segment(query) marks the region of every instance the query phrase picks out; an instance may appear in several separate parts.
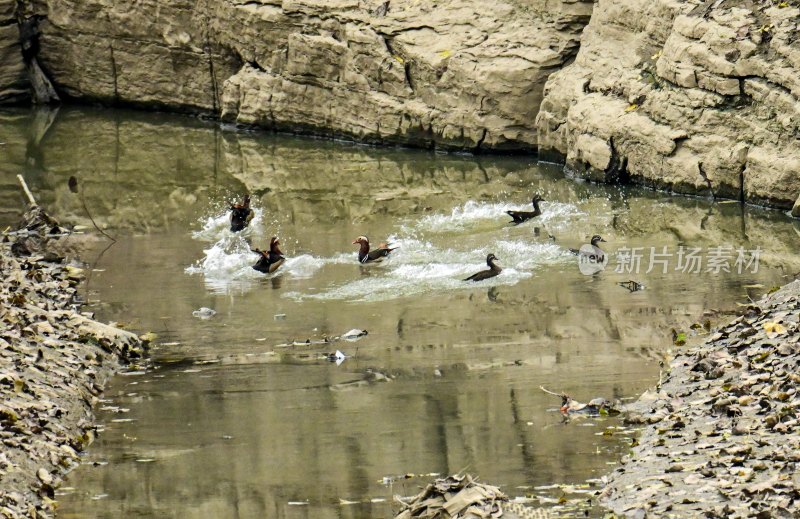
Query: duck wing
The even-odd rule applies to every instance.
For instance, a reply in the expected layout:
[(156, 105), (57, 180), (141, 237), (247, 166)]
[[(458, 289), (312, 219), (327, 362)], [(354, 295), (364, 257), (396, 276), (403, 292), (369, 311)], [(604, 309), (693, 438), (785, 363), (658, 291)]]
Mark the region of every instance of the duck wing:
[(361, 261), (363, 263), (373, 262), (380, 261), (385, 257), (389, 255), (391, 251), (395, 250), (396, 248), (381, 247), (373, 250), (366, 254)]
[(484, 270), (476, 273), (463, 280), (465, 281), (481, 281), (498, 275), (500, 272), (496, 270)]
[(508, 223), (518, 224), (523, 222), (531, 218), (532, 213), (523, 211), (512, 211), (510, 210), (505, 212), (512, 217), (513, 221)]
[(285, 257), (281, 256), (280, 257), (276, 259), (271, 261), (268, 268), (268, 272), (271, 273), (275, 272), (285, 261)]
[(252, 266), (252, 268), (260, 272), (265, 273), (270, 273), (270, 263), (267, 257), (262, 255), (258, 260), (257, 263)]

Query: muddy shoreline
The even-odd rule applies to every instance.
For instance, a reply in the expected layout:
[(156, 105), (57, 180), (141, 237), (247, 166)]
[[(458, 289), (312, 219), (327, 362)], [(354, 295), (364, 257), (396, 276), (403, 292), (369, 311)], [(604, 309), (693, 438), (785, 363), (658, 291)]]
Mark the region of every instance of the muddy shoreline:
[(646, 424), (631, 453), (611, 475), (600, 497), (601, 504), (619, 517), (797, 517), (800, 504), (800, 430), (800, 395), (797, 391), (800, 368), (800, 281), (794, 281), (746, 308), (743, 315), (713, 331), (705, 342), (677, 355), (671, 362), (666, 375), (659, 386), (647, 392), (632, 406), (626, 421), (632, 424)]
[(75, 259), (74, 250), (81, 237), (72, 235), (34, 206), (25, 216), (20, 230), (4, 233), (0, 247), (0, 392), (0, 440), (3, 446), (0, 456), (0, 516), (12, 518), (51, 517), (55, 515), (55, 490), (60, 485), (65, 474), (79, 463), (80, 455), (94, 440), (96, 427), (93, 409), (108, 380), (120, 366), (142, 357), (147, 344), (132, 333), (95, 321), (90, 313), (81, 311), (78, 289), (84, 274)]

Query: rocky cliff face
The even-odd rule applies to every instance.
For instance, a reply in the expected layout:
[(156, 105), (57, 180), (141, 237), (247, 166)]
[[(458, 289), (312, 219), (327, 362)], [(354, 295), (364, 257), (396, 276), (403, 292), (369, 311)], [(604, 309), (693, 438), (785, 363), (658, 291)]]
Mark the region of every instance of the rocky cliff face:
[(535, 150), (536, 144), (535, 120), (546, 78), (576, 55), (580, 31), (588, 22), (593, 4), (591, 0), (506, 0), (498, 2), (459, 0), (428, 2), (417, 0), (152, 0), (111, 2), (107, 0), (48, 0), (38, 5), (42, 65), (60, 90), (72, 98), (217, 114), (227, 121), (283, 130), (346, 137), (369, 142), (404, 143), (427, 147)]
[(677, 192), (728, 197), (790, 209), (800, 193), (800, 40), (800, 4), (796, 1), (781, 2), (712, 0), (631, 0), (624, 2), (600, 0), (584, 33), (580, 51), (574, 63), (549, 78), (537, 123), (540, 148), (565, 154), (568, 168), (579, 177), (608, 181), (621, 178)]
[(28, 98), (30, 86), (25, 69), (20, 42), (20, 34), (16, 16), (16, 0), (0, 0), (0, 103), (18, 102)]
[(42, 100), (52, 99), (37, 63), (20, 59), (19, 33), (33, 32), (37, 59), (62, 95), (83, 100), (203, 113), (237, 124), (380, 143), (398, 143), (440, 148), (538, 151), (566, 156), (567, 168), (577, 176), (602, 181), (627, 180), (677, 192), (738, 199), (790, 209), (800, 193), (800, 42), (797, 38), (800, 0), (625, 0), (504, 0), (489, 3), (476, 0), (216, 0), (0, 0), (0, 99), (17, 99), (32, 85)]

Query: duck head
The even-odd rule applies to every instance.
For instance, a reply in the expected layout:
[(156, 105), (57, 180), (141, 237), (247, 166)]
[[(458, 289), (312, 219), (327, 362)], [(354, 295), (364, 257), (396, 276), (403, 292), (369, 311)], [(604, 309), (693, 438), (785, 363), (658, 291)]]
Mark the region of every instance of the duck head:
[(369, 251), (370, 247), (368, 238), (364, 235), (360, 235), (351, 243), (360, 245), (359, 254), (365, 254)]
[(607, 242), (602, 237), (598, 235), (594, 235), (591, 239), (590, 241), (591, 245), (596, 246), (600, 242)]
[(539, 202), (545, 201), (544, 200), (539, 193), (538, 195), (538, 193), (533, 196), (532, 201), (533, 204), (537, 204)]
[(242, 205), (244, 208), (248, 208), (250, 207), (251, 199), (250, 195), (244, 195), (242, 203)]
[(499, 261), (497, 257), (492, 253), (491, 253), (487, 255), (486, 261), (488, 266), (493, 267), (495, 261)]
[(279, 248), (280, 242), (278, 237), (272, 237), (270, 241), (270, 251), (278, 254), (282, 254), (282, 253)]

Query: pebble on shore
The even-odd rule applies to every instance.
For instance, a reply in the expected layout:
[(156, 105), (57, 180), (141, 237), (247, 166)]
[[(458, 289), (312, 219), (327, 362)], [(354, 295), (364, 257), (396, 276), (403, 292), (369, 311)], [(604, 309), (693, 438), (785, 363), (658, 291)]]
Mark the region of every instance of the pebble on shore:
[(97, 322), (87, 313), (81, 313), (77, 289), (84, 272), (78, 266), (65, 264), (60, 252), (65, 241), (71, 240), (59, 225), (35, 205), (24, 217), (18, 230), (4, 234), (0, 246), (0, 411), (0, 516), (11, 518), (53, 517), (55, 492), (65, 474), (78, 463), (80, 453), (93, 441), (95, 433), (93, 408), (107, 380), (121, 364), (144, 355), (147, 344), (132, 333)]

